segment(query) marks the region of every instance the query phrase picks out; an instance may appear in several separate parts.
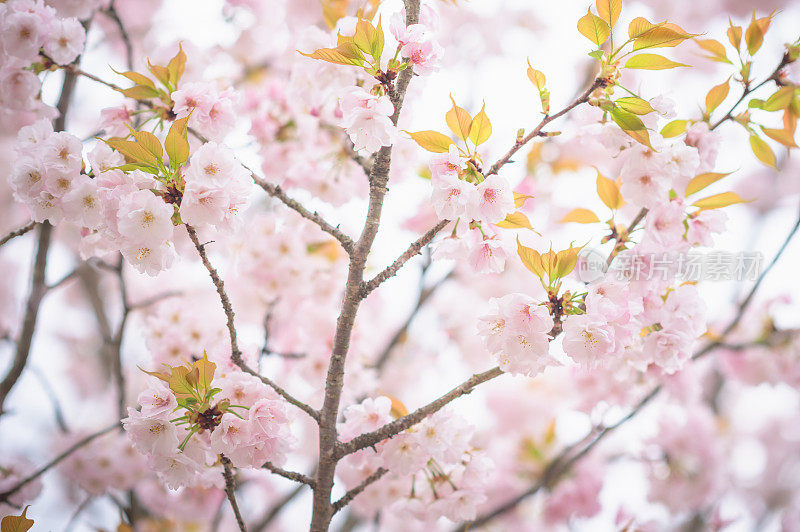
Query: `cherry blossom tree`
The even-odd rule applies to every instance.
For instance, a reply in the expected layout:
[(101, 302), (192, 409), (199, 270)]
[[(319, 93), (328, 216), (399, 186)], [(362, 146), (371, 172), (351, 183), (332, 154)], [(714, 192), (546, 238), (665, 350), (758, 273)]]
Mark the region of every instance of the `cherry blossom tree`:
[[(799, 530), (800, 339), (791, 245), (800, 225), (795, 134), (800, 111), (799, 6), (777, 0), (754, 11), (732, 0), (703, 3), (599, 0), (576, 13), (556, 6), (447, 0), (231, 0), (199, 4), (153, 0), (10, 0), (0, 4), (0, 121), (4, 150), (0, 296), (0, 507), (3, 529), (200, 530)], [(216, 19), (192, 25), (195, 9)]]

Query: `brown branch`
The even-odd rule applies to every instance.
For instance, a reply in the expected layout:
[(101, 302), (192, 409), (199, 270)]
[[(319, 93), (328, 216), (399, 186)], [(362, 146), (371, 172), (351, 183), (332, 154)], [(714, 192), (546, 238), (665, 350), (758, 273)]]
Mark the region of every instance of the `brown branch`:
[(133, 53), (133, 46), (129, 35), (115, 7), (115, 1), (113, 0), (105, 12), (112, 20), (119, 30), (121, 39), (125, 48), (126, 56), (126, 62), (128, 70), (133, 70), (134, 66)]
[[(336, 451), (339, 444), (336, 426), (344, 379), (345, 364), (357, 311), (364, 296), (362, 292), (366, 260), (378, 231), (384, 199), (387, 190), (392, 150), (392, 146), (384, 146), (379, 150), (369, 175), (369, 198), (367, 214), (361, 234), (351, 250), (346, 284), (340, 313), (338, 319), (325, 384), (325, 394), (319, 420), (319, 465), (317, 469), (312, 507), (311, 532), (323, 532), (328, 530), (334, 509), (331, 500), (335, 471), (338, 459)], [(412, 69), (405, 69), (399, 75), (394, 85), (389, 85), (386, 90), (394, 106), (391, 122), (396, 126), (402, 109), (406, 91), (412, 75)], [(419, 19), (419, 0), (404, 0), (406, 11), (406, 26), (416, 24)]]
[(433, 227), (408, 247), (406, 251), (399, 256), (393, 263), (370, 280), (364, 283), (362, 291), (364, 298), (385, 281), (396, 274), (408, 260), (421, 253), (422, 248), (430, 243), (435, 237), (449, 222), (449, 220), (441, 220)]
[(340, 230), (338, 225), (334, 226), (329, 223), (316, 211), (313, 212), (307, 209), (297, 201), (287, 195), (280, 186), (268, 182), (253, 174), (251, 175), (255, 183), (271, 196), (277, 199), (296, 212), (302, 217), (316, 224), (321, 229), (335, 238), (342, 246), (345, 251), (352, 253), (354, 243), (350, 237)]
[(225, 482), (225, 488), (224, 490), (233, 511), (240, 531), (242, 532), (246, 532), (246, 528), (235, 497), (235, 480), (232, 468), (231, 462), (223, 453), (219, 457), (220, 461), (224, 468), (223, 475)]
[(334, 514), (341, 510), (370, 485), (377, 481), (390, 471), (383, 468), (378, 468), (374, 473), (370, 475), (358, 485), (345, 493), (342, 497), (333, 504), (333, 510)]
[(241, 370), (258, 378), (265, 384), (269, 386), (290, 403), (298, 407), (316, 420), (319, 416), (318, 412), (308, 405), (298, 400), (270, 379), (249, 368), (242, 358), (242, 353), (238, 346), (237, 335), (234, 320), (235, 315), (229, 298), (224, 288), (224, 284), (217, 271), (210, 262), (205, 249), (205, 245), (200, 243), (196, 231), (192, 226), (185, 224), (186, 229), (192, 242), (197, 250), (203, 264), (208, 271), (220, 299), (226, 317), (231, 347), (231, 359)]
[(341, 457), (351, 454), (365, 448), (370, 447), (405, 430), (418, 423), (428, 416), (436, 412), (454, 400), (470, 392), (478, 385), (502, 375), (504, 373), (498, 366), (479, 374), (475, 374), (469, 379), (434, 401), (408, 414), (393, 421), (374, 431), (360, 435), (349, 441), (338, 445), (336, 456)]
[(39, 225), (38, 234), (38, 241), (29, 295), (27, 300), (20, 334), (11, 367), (6, 375), (0, 383), (0, 416), (3, 412), (5, 401), (20, 377), (27, 363), (31, 349), (37, 323), (40, 304), (47, 291), (45, 276), (47, 261), (47, 255), (50, 244), (53, 227), (48, 221)]
[(17, 483), (10, 488), (0, 494), (0, 502), (6, 502), (9, 498), (31, 482), (35, 480), (76, 451), (88, 444), (95, 439), (121, 426), (120, 421), (85, 437), (77, 442), (32, 474)]
[(262, 519), (256, 524), (251, 527), (252, 532), (260, 532), (267, 529), (267, 528), (287, 505), (299, 495), (303, 490), (304, 486), (303, 484), (299, 484), (271, 507)]
[(540, 135), (544, 127), (551, 122), (567, 113), (576, 107), (588, 101), (591, 93), (606, 82), (601, 78), (597, 78), (593, 82), (584, 92), (563, 109), (552, 115), (546, 115), (534, 129), (525, 137), (517, 141), (507, 153), (491, 166), (489, 170), (485, 173), (485, 177), (495, 174), (506, 164), (510, 161), (512, 156), (520, 149), (534, 138)]
[(307, 475), (300, 473), (286, 470), (275, 465), (270, 462), (267, 462), (262, 465), (262, 468), (266, 469), (275, 474), (285, 478), (299, 483), (309, 485), (313, 490), (314, 486), (314, 479)]
[(0, 238), (0, 246), (5, 244), (12, 239), (25, 234), (32, 230), (37, 223), (32, 221), (27, 224), (21, 227), (10, 232), (6, 235)]

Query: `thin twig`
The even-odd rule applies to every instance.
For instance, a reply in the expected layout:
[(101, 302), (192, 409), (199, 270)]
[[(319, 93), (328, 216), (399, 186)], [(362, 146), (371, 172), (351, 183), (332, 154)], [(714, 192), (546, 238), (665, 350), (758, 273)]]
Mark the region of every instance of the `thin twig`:
[(42, 388), (50, 401), (53, 408), (55, 420), (58, 427), (62, 433), (66, 433), (70, 432), (69, 428), (66, 422), (60, 402), (53, 389), (49, 381), (41, 370), (35, 367), (31, 367), (30, 371), (39, 381)]
[(314, 479), (307, 475), (300, 473), (286, 470), (275, 465), (270, 462), (267, 462), (262, 465), (262, 468), (266, 469), (275, 474), (294, 481), (314, 487)]
[(35, 480), (73, 453), (97, 438), (121, 426), (121, 422), (117, 422), (105, 428), (87, 436), (80, 440), (29, 476), (20, 481), (7, 490), (0, 493), (0, 502), (6, 502), (9, 498), (31, 482)]
[(249, 368), (242, 358), (242, 353), (238, 347), (237, 334), (234, 321), (235, 315), (229, 298), (224, 288), (224, 284), (217, 271), (209, 261), (205, 248), (205, 244), (201, 244), (195, 230), (192, 226), (185, 224), (186, 229), (192, 242), (197, 250), (202, 262), (210, 276), (218, 294), (226, 317), (231, 347), (231, 359), (241, 370), (258, 378), (265, 384), (269, 386), (290, 403), (298, 407), (314, 419), (318, 419), (319, 415), (317, 411), (308, 405), (298, 400), (270, 379)]
[(295, 488), (274, 504), (259, 522), (251, 527), (251, 532), (260, 532), (267, 529), (267, 528), (274, 520), (284, 508), (302, 492), (305, 486), (302, 484), (298, 484)]
[(363, 293), (365, 297), (385, 281), (396, 274), (408, 260), (421, 253), (422, 248), (429, 244), (435, 237), (449, 222), (449, 220), (441, 220), (413, 243), (389, 266), (363, 285)]
[(0, 239), (0, 246), (4, 245), (9, 241), (16, 237), (21, 236), (32, 230), (37, 223), (32, 221), (27, 224), (19, 228), (12, 231)]
[(224, 468), (223, 476), (225, 481), (225, 492), (233, 511), (240, 531), (242, 532), (246, 532), (246, 528), (235, 497), (235, 481), (230, 459), (221, 454), (219, 458)]
[(333, 505), (334, 514), (342, 509), (358, 495), (366, 489), (370, 485), (377, 481), (390, 471), (383, 468), (378, 468), (374, 473), (369, 476), (357, 486), (349, 490), (338, 500)]

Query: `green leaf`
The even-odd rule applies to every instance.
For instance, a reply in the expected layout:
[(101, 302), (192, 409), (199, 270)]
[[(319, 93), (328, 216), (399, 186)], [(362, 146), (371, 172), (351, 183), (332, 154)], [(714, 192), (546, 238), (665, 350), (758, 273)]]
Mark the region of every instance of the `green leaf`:
[(120, 90), (121, 93), (127, 97), (137, 100), (145, 100), (160, 96), (160, 94), (158, 90), (149, 86), (137, 85), (130, 88)]
[(469, 133), (469, 139), (477, 146), (485, 142), (490, 138), (492, 131), (491, 123), (485, 112), (485, 102), (480, 112), (473, 118)]
[(161, 144), (158, 138), (152, 133), (145, 131), (138, 131), (128, 126), (131, 133), (140, 145), (157, 159), (157, 161), (161, 162), (163, 157), (163, 152)]
[(187, 133), (187, 124), (189, 116), (174, 121), (165, 139), (164, 146), (170, 160), (170, 165), (176, 168), (184, 164), (188, 161), (190, 149)]
[(649, 137), (649, 133), (641, 120), (634, 114), (614, 106), (610, 113), (612, 118), (622, 130), (637, 141), (653, 150)]
[(419, 144), (422, 148), (435, 153), (444, 153), (449, 151), (449, 146), (454, 143), (450, 138), (436, 131), (427, 130), (414, 133), (406, 131), (411, 137), (411, 138)]
[(776, 159), (774, 153), (768, 144), (762, 139), (753, 133), (750, 137), (750, 142), (751, 148), (755, 156), (763, 163), (771, 167), (776, 168)]
[(595, 15), (589, 9), (586, 15), (579, 19), (577, 26), (580, 33), (599, 47), (607, 40), (611, 33), (611, 30), (608, 23), (601, 18)]
[(518, 250), (518, 255), (527, 269), (541, 279), (544, 275), (544, 271), (542, 263), (542, 258), (538, 251), (524, 246), (520, 243), (519, 238), (517, 238)]
[(768, 98), (761, 108), (762, 110), (772, 112), (785, 109), (791, 104), (794, 98), (795, 88), (794, 86), (786, 86), (780, 88)]
[(657, 54), (643, 53), (634, 56), (629, 59), (624, 66), (624, 68), (655, 70), (668, 69), (679, 67), (689, 67), (690, 65), (676, 62)]
[(653, 24), (640, 16), (631, 22), (629, 26), (629, 36), (634, 42), (633, 47), (633, 51), (649, 48), (662, 47), (672, 47), (676, 46), (685, 40), (696, 35), (690, 34), (675, 24), (665, 22), (657, 24)]
[(759, 50), (763, 42), (764, 32), (761, 25), (755, 18), (755, 13), (753, 13), (752, 19), (750, 24), (745, 32), (745, 41), (748, 53), (752, 56)]
[(157, 167), (160, 161), (150, 152), (136, 142), (115, 137), (103, 141), (107, 144), (124, 155), (128, 161), (141, 164), (152, 167)]
[(155, 85), (153, 81), (148, 77), (134, 71), (120, 72), (117, 71), (112, 68), (115, 73), (121, 75), (125, 77), (137, 85), (147, 86), (155, 89)]
[(625, 97), (617, 99), (614, 103), (620, 108), (626, 111), (639, 115), (644, 115), (654, 111), (649, 102), (639, 97), (632, 96), (630, 97)]
[(727, 57), (725, 46), (717, 40), (711, 39), (695, 39), (695, 42), (704, 50), (710, 54), (706, 58), (719, 62), (732, 64), (730, 60)]
[(343, 42), (335, 48), (327, 48), (319, 49), (310, 54), (300, 52), (301, 55), (337, 64), (356, 66), (363, 66), (365, 59), (363, 54), (359, 48), (351, 41), (349, 42)]
[(451, 94), (452, 107), (446, 114), (446, 122), (451, 131), (460, 139), (465, 141), (469, 138), (469, 134), (473, 119), (466, 110), (456, 105), (456, 104)]
[(214, 377), (216, 367), (215, 363), (208, 361), (207, 354), (204, 350), (204, 355), (202, 359), (198, 360), (193, 363), (193, 368), (198, 369), (198, 382), (201, 387), (209, 390)]
[(159, 65), (152, 65), (148, 59), (148, 65), (149, 69), (160, 83), (165, 86), (165, 87), (169, 85), (169, 72), (167, 68)]

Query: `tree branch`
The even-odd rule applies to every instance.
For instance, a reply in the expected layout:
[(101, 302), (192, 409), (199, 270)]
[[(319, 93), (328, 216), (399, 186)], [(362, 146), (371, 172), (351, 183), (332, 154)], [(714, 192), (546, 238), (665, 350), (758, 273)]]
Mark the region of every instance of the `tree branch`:
[(224, 468), (223, 475), (225, 482), (225, 492), (233, 511), (240, 531), (242, 532), (246, 532), (246, 528), (235, 497), (235, 481), (231, 463), (231, 461), (222, 453), (219, 458)]
[(0, 494), (0, 502), (6, 502), (9, 498), (31, 482), (35, 480), (73, 453), (97, 438), (121, 426), (121, 422), (117, 422), (109, 426), (85, 437), (74, 444), (66, 450), (57, 456), (34, 473), (20, 481), (10, 488)]
[(333, 504), (333, 508), (334, 514), (341, 510), (370, 485), (377, 481), (390, 471), (383, 468), (378, 468), (374, 473), (370, 475), (357, 486), (346, 492), (344, 496), (343, 496)]
[(37, 223), (32, 221), (27, 224), (21, 227), (10, 232), (6, 235), (0, 238), (0, 246), (5, 244), (12, 239), (25, 234), (32, 230)]
[(420, 422), (426, 417), (436, 412), (454, 400), (470, 392), (478, 385), (502, 375), (504, 373), (498, 366), (485, 372), (474, 375), (469, 379), (434, 401), (408, 414), (393, 421), (374, 431), (360, 435), (349, 441), (338, 446), (336, 455), (340, 458), (376, 444), (401, 432)]
[(563, 109), (552, 115), (546, 115), (534, 129), (526, 136), (522, 139), (517, 141), (507, 153), (491, 166), (489, 170), (485, 173), (485, 177), (495, 174), (506, 164), (510, 161), (512, 156), (520, 149), (534, 138), (540, 135), (543, 128), (551, 122), (567, 113), (576, 107), (588, 101), (590, 96), (593, 91), (604, 84), (606, 82), (601, 78), (597, 78), (593, 82), (584, 92)]
[(209, 273), (220, 299), (226, 317), (231, 347), (231, 359), (241, 370), (258, 378), (265, 384), (269, 386), (290, 403), (296, 406), (305, 412), (315, 420), (319, 418), (318, 412), (308, 405), (298, 400), (270, 379), (249, 368), (242, 358), (242, 353), (238, 346), (237, 335), (234, 320), (234, 312), (228, 296), (224, 288), (224, 284), (217, 271), (209, 261), (204, 245), (200, 243), (196, 231), (192, 226), (185, 224), (186, 229), (192, 242), (197, 250), (203, 264)]
[(312, 212), (307, 209), (301, 204), (287, 195), (280, 186), (268, 182), (260, 178), (251, 172), (254, 182), (271, 196), (277, 199), (296, 212), (302, 217), (316, 224), (321, 229), (335, 238), (342, 246), (345, 251), (352, 253), (354, 244), (351, 238), (341, 231), (338, 226), (334, 226), (329, 223), (316, 211)]
[(266, 469), (275, 474), (296, 482), (308, 485), (313, 489), (315, 484), (314, 479), (307, 475), (300, 473), (286, 470), (274, 465), (270, 462), (267, 462), (262, 465), (262, 468)]
[(430, 243), (435, 237), (449, 222), (449, 220), (441, 220), (433, 227), (408, 247), (406, 251), (397, 258), (393, 263), (370, 280), (365, 283), (362, 290), (363, 296), (365, 297), (385, 281), (396, 274), (408, 260), (421, 253), (422, 248)]

